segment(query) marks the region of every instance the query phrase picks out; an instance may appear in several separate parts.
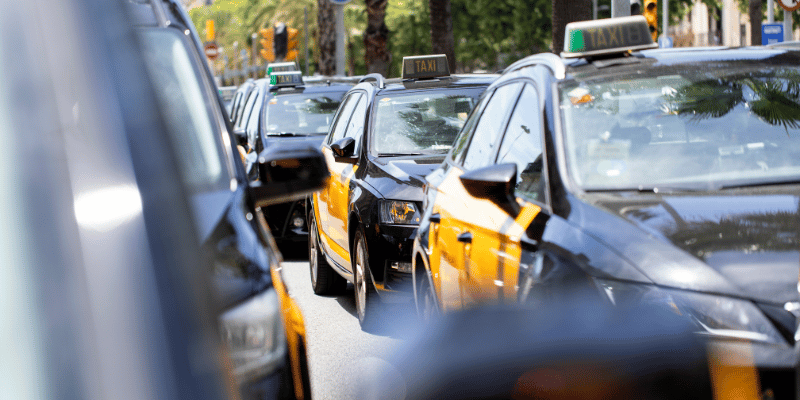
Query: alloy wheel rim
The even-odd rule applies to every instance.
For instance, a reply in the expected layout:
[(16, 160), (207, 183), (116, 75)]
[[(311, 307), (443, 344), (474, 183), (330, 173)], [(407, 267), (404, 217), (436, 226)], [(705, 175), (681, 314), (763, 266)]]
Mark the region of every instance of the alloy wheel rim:
[(363, 244), (360, 240), (357, 245), (356, 258), (356, 299), (358, 315), (360, 320), (364, 319), (365, 312), (366, 292), (365, 276), (363, 249)]
[(313, 220), (311, 228), (311, 237), (309, 241), (310, 249), (309, 253), (310, 259), (311, 273), (312, 285), (316, 286), (318, 275), (318, 267), (317, 244), (317, 239), (316, 224)]

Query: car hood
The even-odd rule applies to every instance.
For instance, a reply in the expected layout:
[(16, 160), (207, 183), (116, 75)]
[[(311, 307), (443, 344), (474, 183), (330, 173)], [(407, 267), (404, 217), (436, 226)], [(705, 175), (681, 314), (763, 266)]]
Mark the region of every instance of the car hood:
[(422, 188), (424, 184), (424, 177), (439, 167), (444, 159), (444, 155), (432, 157), (385, 157), (373, 159), (368, 168), (365, 180), (387, 199), (422, 201)]
[[(583, 200), (588, 205), (611, 214), (617, 221), (602, 217), (598, 221), (583, 224), (590, 233), (617, 249), (656, 284), (694, 290), (723, 293), (780, 305), (798, 299), (798, 274), (800, 270), (800, 196), (796, 187), (792, 192), (785, 189), (778, 192), (759, 191), (742, 194), (680, 195), (604, 194), (586, 196)], [(584, 212), (584, 223), (591, 212)]]

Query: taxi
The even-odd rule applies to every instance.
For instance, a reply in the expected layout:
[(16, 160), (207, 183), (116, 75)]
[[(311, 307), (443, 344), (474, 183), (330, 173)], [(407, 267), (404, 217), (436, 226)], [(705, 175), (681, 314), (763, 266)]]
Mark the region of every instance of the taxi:
[(424, 317), (489, 303), (520, 303), (543, 308), (577, 288), (585, 288), (609, 305), (645, 303), (668, 308), (693, 323), (698, 333), (715, 341), (748, 347), (760, 375), (762, 395), (793, 396), (794, 336), (799, 308), (797, 286), (800, 250), (800, 52), (775, 47), (656, 49), (643, 16), (568, 24), (564, 53), (534, 55), (514, 63), (485, 91), (441, 167), (427, 176), (421, 221), (414, 244), (412, 274), (417, 311)]
[(348, 280), (354, 283), (357, 314), (363, 328), (376, 323), (380, 302), (410, 301), (411, 251), (414, 237), (420, 217), (423, 177), (441, 164), (479, 95), (498, 76), (494, 75), (450, 75), (445, 55), (404, 57), (402, 79), (386, 79), (380, 74), (368, 74), (346, 96), (321, 147), (332, 176), (327, 187), (313, 196), (313, 208), (308, 217), (310, 234), (309, 243), (312, 288), (316, 294), (332, 294), (342, 292)]
[[(345, 93), (353, 87), (353, 82), (341, 79), (331, 78), (325, 80), (311, 79), (307, 84), (293, 61), (286, 63), (273, 63), (268, 65), (268, 78), (254, 80), (252, 98), (245, 104), (241, 123), (235, 132), (242, 157), (251, 180), (256, 181), (263, 180), (266, 175), (257, 156), (276, 144), (306, 145), (316, 148), (320, 147), (336, 112)], [(271, 205), (263, 210), (272, 234), (276, 240), (282, 244), (290, 245), (299, 243), (304, 250), (308, 234), (306, 222), (306, 200), (298, 200)], [(285, 247), (284, 250), (294, 250)]]

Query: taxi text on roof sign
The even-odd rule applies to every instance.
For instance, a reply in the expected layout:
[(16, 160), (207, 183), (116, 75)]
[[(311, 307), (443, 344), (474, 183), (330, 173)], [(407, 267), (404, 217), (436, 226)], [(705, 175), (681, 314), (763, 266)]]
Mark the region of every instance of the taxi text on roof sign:
[(270, 85), (277, 87), (292, 87), (296, 86), (303, 85), (303, 82), (301, 72), (297, 71), (291, 71), (289, 72), (276, 72), (270, 75)]
[(450, 75), (449, 68), (446, 55), (441, 54), (439, 55), (416, 56), (410, 57), (404, 57), (402, 67), (402, 79), (420, 79), (442, 77)]
[(297, 65), (293, 62), (284, 62), (280, 63), (269, 63), (267, 66), (267, 74), (270, 75), (277, 72), (284, 72), (297, 71)]
[(598, 55), (606, 55), (622, 53), (630, 51), (658, 48), (657, 44), (653, 42), (646, 19), (642, 16), (625, 17), (569, 23), (566, 27), (565, 47), (561, 57), (568, 58), (574, 58)]

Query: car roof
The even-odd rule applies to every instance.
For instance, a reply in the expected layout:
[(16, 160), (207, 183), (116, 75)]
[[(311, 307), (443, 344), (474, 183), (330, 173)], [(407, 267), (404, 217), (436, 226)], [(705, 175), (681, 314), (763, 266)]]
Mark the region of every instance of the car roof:
[[(447, 77), (430, 79), (416, 80), (404, 80), (400, 78), (393, 78), (384, 80), (385, 87), (381, 88), (377, 87), (380, 94), (412, 90), (438, 88), (460, 88), (474, 86), (488, 86), (497, 79), (500, 75), (494, 74), (460, 74)], [(381, 83), (374, 81), (363, 81), (355, 87), (374, 86)]]
[[(319, 82), (312, 82), (312, 83), (292, 88), (282, 88), (276, 91), (270, 91), (270, 95), (277, 96), (289, 94), (312, 93), (341, 93), (346, 92), (351, 89), (354, 85), (343, 83), (339, 83), (331, 82), (331, 84)], [(255, 80), (255, 84), (261, 87), (262, 89), (269, 88), (269, 80), (265, 78)]]

